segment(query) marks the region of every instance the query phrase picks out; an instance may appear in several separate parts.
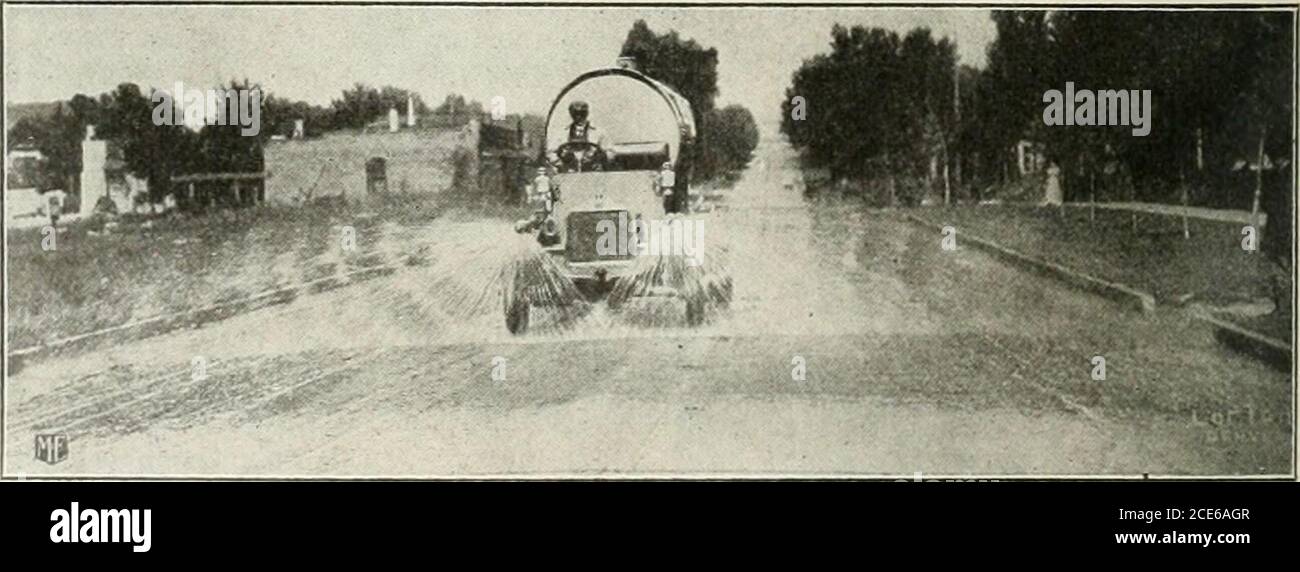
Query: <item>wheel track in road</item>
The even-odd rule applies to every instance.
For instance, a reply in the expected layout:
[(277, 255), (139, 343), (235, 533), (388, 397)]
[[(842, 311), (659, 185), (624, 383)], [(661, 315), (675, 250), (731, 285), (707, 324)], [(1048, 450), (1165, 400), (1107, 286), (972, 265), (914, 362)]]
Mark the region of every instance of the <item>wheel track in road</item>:
[(386, 348), (373, 348), (369, 350), (354, 354), (343, 360), (345, 364), (337, 367), (331, 368), (301, 381), (282, 388), (262, 397), (254, 404), (246, 408), (246, 412), (259, 410), (277, 399), (314, 384), (335, 374), (348, 369), (358, 367), (360, 363), (353, 363), (359, 354), (363, 360), (373, 357), (384, 352)]
[[(279, 467), (292, 467), (304, 460), (314, 456), (335, 446), (341, 442), (349, 442), (353, 436), (357, 435), (373, 428), (376, 422), (358, 424), (354, 427), (326, 437), (321, 444), (311, 447), (300, 453), (283, 460), (277, 460), (273, 469)], [(436, 369), (443, 369), (451, 365), (460, 364), (474, 359), (478, 355), (475, 351), (453, 358), (450, 362), (436, 361), (425, 366), (407, 370), (406, 375), (399, 376), (407, 379), (424, 378), (426, 374)], [(376, 387), (369, 387), (370, 391), (361, 398), (349, 401), (347, 405), (350, 411), (356, 411), (364, 405), (375, 402), (392, 394), (381, 393)], [(399, 385), (384, 387), (398, 393), (409, 389)]]
[[(155, 377), (141, 385), (137, 384), (96, 396), (93, 401), (70, 406), (54, 411), (15, 412), (14, 416), (7, 416), (5, 423), (7, 427), (40, 426), (73, 413), (114, 401), (133, 392), (147, 392), (136, 397), (83, 417), (74, 419), (63, 426), (63, 430), (74, 428), (87, 421), (94, 420), (143, 402), (172, 390), (181, 391), (193, 388), (195, 384), (167, 385), (172, 381), (183, 379), (185, 375), (192, 373), (192, 368), (188, 364), (179, 370)], [(318, 310), (324, 306), (337, 306), (354, 302), (365, 295), (365, 284), (360, 287), (330, 291), (328, 296), (318, 296), (309, 301), (304, 297), (297, 298), (288, 305), (275, 306), (238, 317), (243, 320), (245, 329), (255, 329), (260, 326)], [(110, 373), (115, 365), (94, 371), (79, 377), (77, 382)], [(238, 361), (234, 358), (210, 361), (206, 367), (210, 370), (217, 365)], [(139, 341), (145, 344), (165, 342), (165, 337)], [(248, 365), (245, 370), (254, 369), (256, 365)]]
[(984, 336), (983, 340), (996, 349), (1005, 358), (1015, 363), (1017, 367), (1008, 374), (1012, 377), (1043, 394), (1053, 398), (1059, 402), (1068, 410), (1084, 417), (1093, 423), (1098, 429), (1104, 429), (1103, 425), (1105, 421), (1100, 415), (1084, 405), (1078, 403), (1066, 395), (1040, 382), (1025, 378), (1020, 372), (1032, 370), (1032, 366), (992, 336)]
[[(338, 299), (324, 299), (310, 294), (314, 299), (308, 302), (308, 296), (298, 297), (288, 304), (268, 306), (250, 313), (232, 317), (231, 319), (246, 320), (249, 325), (259, 325), (265, 322), (281, 319), (298, 314), (317, 309), (321, 306), (329, 304), (338, 304)], [(128, 343), (145, 345), (146, 349), (151, 344), (155, 344), (175, 336), (184, 335), (189, 329), (178, 329), (159, 336), (133, 340)], [(75, 382), (79, 382), (110, 373), (118, 364), (114, 364), (79, 376)], [(328, 294), (345, 297), (346, 302), (361, 295), (357, 288), (332, 290)], [(215, 327), (222, 322), (214, 322), (208, 327)], [(97, 348), (87, 353), (102, 351), (103, 348)]]
[[(241, 361), (227, 360), (220, 363), (238, 363), (240, 367), (210, 373), (208, 377), (177, 385), (165, 385), (170, 380), (183, 377), (188, 371), (161, 376), (151, 381), (149, 387), (163, 384), (161, 388), (143, 395), (128, 399), (101, 411), (97, 411), (62, 423), (52, 432), (73, 435), (76, 429), (116, 414), (133, 411), (138, 412), (160, 407), (137, 420), (146, 424), (154, 424), (175, 413), (179, 408), (197, 403), (200, 407), (185, 411), (181, 415), (192, 419), (208, 413), (221, 412), (235, 400), (227, 394), (227, 399), (215, 402), (208, 400), (206, 395), (195, 401), (188, 399), (187, 394), (201, 386), (221, 389), (228, 385), (222, 379), (246, 375), (251, 376), (267, 365), (265, 360)], [(359, 366), (355, 354), (343, 365), (318, 372), (286, 387), (280, 387), (267, 393), (259, 393), (260, 386), (246, 383), (252, 390), (249, 395), (257, 400), (235, 409), (248, 413), (259, 410), (275, 400), (328, 378), (346, 369)], [(380, 348), (361, 353), (367, 358), (384, 351)], [(102, 400), (71, 409), (75, 411), (103, 403)], [(93, 426), (75, 434), (82, 434), (96, 430)], [(175, 397), (168, 405), (161, 397)], [(62, 416), (52, 416), (45, 419), (56, 420)], [(276, 388), (276, 384), (272, 381), (267, 387)], [(121, 397), (128, 390), (114, 394)], [(41, 427), (43, 423), (37, 423), (34, 427)]]
[[(65, 408), (53, 413), (38, 410), (16, 418), (7, 420), (8, 424), (15, 426), (22, 426), (31, 424), (37, 426), (42, 424), (33, 422), (43, 419), (49, 421), (60, 419), (69, 414), (86, 409), (105, 402), (109, 402), (138, 390), (145, 390), (165, 383), (172, 379), (179, 379), (192, 372), (191, 367), (179, 371), (175, 371), (156, 377), (149, 381), (144, 382), (143, 387), (128, 387), (109, 393), (94, 401)], [(94, 418), (111, 412), (129, 404), (147, 399), (166, 390), (166, 386), (159, 389), (126, 401), (108, 410), (90, 415), (82, 419)], [(92, 377), (110, 371), (109, 369), (104, 369), (84, 377)], [(221, 362), (211, 362), (208, 366), (216, 365)]]

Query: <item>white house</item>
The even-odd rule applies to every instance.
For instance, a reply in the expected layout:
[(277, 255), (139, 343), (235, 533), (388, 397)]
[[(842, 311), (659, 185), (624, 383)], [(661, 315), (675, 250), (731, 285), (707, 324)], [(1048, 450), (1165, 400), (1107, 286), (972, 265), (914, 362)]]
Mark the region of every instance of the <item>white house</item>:
[(5, 206), (6, 218), (10, 220), (17, 218), (39, 215), (43, 204), (38, 187), (39, 166), (46, 159), (34, 145), (24, 144), (17, 144), (6, 154), (5, 163), (6, 179)]

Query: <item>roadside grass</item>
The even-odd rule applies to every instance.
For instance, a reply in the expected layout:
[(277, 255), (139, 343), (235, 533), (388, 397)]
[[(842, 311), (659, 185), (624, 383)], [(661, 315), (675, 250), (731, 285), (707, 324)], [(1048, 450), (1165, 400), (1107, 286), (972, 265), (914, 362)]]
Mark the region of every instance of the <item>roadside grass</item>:
[(1122, 283), (1152, 293), (1159, 303), (1199, 301), (1218, 305), (1269, 297), (1276, 270), (1263, 253), (1242, 250), (1241, 224), (1190, 219), (1190, 239), (1183, 239), (1181, 218), (1162, 215), (1138, 214), (1135, 233), (1132, 213), (1097, 209), (1095, 221), (1090, 221), (1088, 209), (1070, 208), (1065, 210), (1024, 206), (971, 206), (921, 209), (914, 213), (934, 223), (955, 227), (959, 243), (963, 231), (1030, 255), (1105, 279)]
[[(1152, 293), (1159, 305), (1207, 304), (1215, 309), (1272, 297), (1275, 291), (1291, 292), (1292, 278), (1260, 251), (1248, 252), (1242, 249), (1242, 224), (1190, 219), (1188, 226), (1190, 238), (1184, 239), (1182, 218), (1175, 216), (1138, 213), (1134, 224), (1134, 213), (1098, 208), (1092, 221), (1088, 209), (1071, 207), (1064, 210), (1024, 205), (992, 205), (917, 209), (914, 213), (932, 223), (955, 227), (959, 243), (963, 231), (1027, 254), (1085, 273)], [(1246, 316), (1224, 311), (1215, 314), (1257, 332), (1290, 342), (1292, 308), (1288, 297), (1275, 312), (1260, 316)]]
[[(1226, 455), (1249, 472), (1275, 473), (1290, 464), (1291, 390), (1290, 374), (1259, 368), (1258, 355), (1223, 342), (1215, 329), (1196, 319), (1193, 313), (1162, 310), (1148, 316), (1091, 316), (1091, 305), (1055, 304), (1054, 296), (1009, 284), (991, 283), (962, 269), (948, 274), (931, 269), (941, 263), (939, 231), (928, 226), (914, 225), (909, 254), (920, 260), (903, 260), (916, 269), (911, 287), (933, 289), (936, 295), (924, 297), (933, 312), (959, 323), (961, 318), (1006, 308), (1015, 321), (1010, 330), (977, 331), (965, 339), (955, 336), (944, 343), (969, 343), (981, 357), (971, 360), (1003, 377), (1009, 387), (1042, 387), (1044, 396), (1059, 396), (1059, 406), (1076, 413), (1086, 411), (1108, 420), (1121, 420), (1154, 432), (1162, 427), (1184, 427), (1182, 433), (1169, 433), (1169, 438), (1190, 438), (1211, 455)], [(906, 211), (934, 224), (955, 226), (959, 248), (973, 248), (961, 242), (963, 233), (990, 240), (1008, 248), (1099, 277), (1156, 293), (1161, 303), (1178, 303), (1169, 294), (1196, 292), (1195, 301), (1232, 302), (1269, 293), (1269, 264), (1261, 253), (1248, 254), (1240, 250), (1240, 227), (1229, 224), (1191, 224), (1191, 239), (1184, 243), (1180, 219), (1157, 221), (1139, 217), (1139, 235), (1134, 237), (1128, 212), (1108, 216), (1098, 209), (1097, 228), (1090, 233), (1087, 210), (1067, 208), (1065, 221), (1057, 218), (1059, 210), (1020, 206), (967, 206), (958, 208), (925, 208)], [(1212, 426), (1209, 420), (1229, 412), (1241, 419), (1248, 410), (1257, 417), (1248, 425), (1228, 428)], [(1095, 355), (1106, 359), (1106, 379), (1093, 380)], [(1290, 325), (1282, 310), (1253, 320)], [(980, 296), (952, 296), (946, 293), (961, 287), (988, 292)], [(1247, 275), (1254, 273), (1254, 282), (1228, 273)], [(1044, 326), (1035, 322), (1034, 313), (1040, 312)], [(1249, 439), (1249, 443), (1234, 443), (1231, 439)], [(1119, 269), (1121, 263), (1139, 267)]]
[[(62, 338), (170, 313), (236, 300), (264, 291), (396, 261), (418, 254), (411, 234), (443, 213), (446, 207), (434, 204), (434, 198), (414, 198), (367, 205), (319, 203), (302, 207), (263, 206), (249, 209), (216, 211), (200, 216), (123, 217), (108, 227), (103, 219), (84, 220), (60, 228), (54, 250), (43, 250), (41, 228), (7, 229), (9, 349), (15, 350)], [(355, 249), (344, 248), (344, 227), (354, 229)]]

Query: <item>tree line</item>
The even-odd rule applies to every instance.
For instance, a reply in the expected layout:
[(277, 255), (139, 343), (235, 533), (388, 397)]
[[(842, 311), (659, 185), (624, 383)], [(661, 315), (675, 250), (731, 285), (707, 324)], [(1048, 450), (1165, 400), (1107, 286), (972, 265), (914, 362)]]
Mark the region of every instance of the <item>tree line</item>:
[[(448, 95), (442, 104), (431, 109), (417, 92), (392, 86), (374, 87), (359, 83), (344, 91), (326, 107), (261, 92), (261, 128), (257, 136), (244, 136), (239, 125), (205, 125), (196, 131), (181, 125), (158, 125), (154, 120), (153, 91), (146, 92), (137, 85), (125, 82), (112, 91), (93, 97), (81, 93), (55, 105), (50, 113), (33, 114), (17, 120), (9, 131), (10, 146), (33, 143), (45, 158), (35, 174), (38, 190), (76, 189), (82, 166), (82, 144), (89, 126), (95, 126), (95, 138), (113, 141), (119, 146), (127, 172), (148, 182), (151, 202), (160, 202), (171, 192), (170, 177), (188, 173), (259, 172), (264, 169), (262, 147), (269, 138), (291, 136), (297, 120), (302, 120), (308, 138), (337, 130), (363, 128), (385, 117), (391, 107), (406, 115), (408, 96), (417, 114), (441, 123), (460, 125), (483, 114), (483, 105), (456, 94)], [(219, 90), (262, 90), (255, 82), (233, 80)]]
[(859, 191), (873, 193), (892, 203), (911, 203), (919, 201), (926, 192), (921, 183), (935, 183), (940, 167), (954, 162), (958, 125), (954, 83), (956, 79), (956, 46), (946, 38), (936, 40), (927, 28), (914, 29), (904, 36), (885, 29), (835, 25), (831, 31), (831, 52), (808, 59), (794, 74), (783, 104), (781, 129), (795, 146), (804, 149), (812, 164), (828, 169), (832, 181), (863, 183)]
[[(824, 167), (835, 182), (890, 202), (915, 203), (927, 196), (974, 200), (994, 197), (1021, 178), (1016, 148), (1022, 141), (1059, 168), (1066, 200), (1132, 200), (1178, 202), (1186, 190), (1189, 204), (1250, 209), (1254, 185), (1250, 171), (1264, 156), (1264, 203), (1286, 196), (1291, 151), (1293, 19), (1288, 12), (1132, 12), (1066, 11), (994, 11), (992, 18), (998, 32), (982, 69), (958, 64), (953, 43), (921, 27), (904, 35), (878, 28), (834, 26), (829, 51), (806, 60), (793, 75), (783, 105), (782, 130), (813, 166)], [(1052, 127), (1044, 124), (1044, 92), (1072, 82), (1080, 89), (1151, 89), (1154, 127), (1149, 137), (1134, 137), (1129, 127)]]

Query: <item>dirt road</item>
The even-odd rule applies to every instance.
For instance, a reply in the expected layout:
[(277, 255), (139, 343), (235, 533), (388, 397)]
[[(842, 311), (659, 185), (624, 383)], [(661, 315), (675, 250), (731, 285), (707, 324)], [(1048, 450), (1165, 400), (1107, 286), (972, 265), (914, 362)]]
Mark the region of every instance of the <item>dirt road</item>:
[[(523, 338), (506, 333), (491, 279), (505, 242), (515, 245), (508, 223), (460, 215), (440, 220), (427, 227), (428, 262), (364, 284), (311, 296), (203, 327), (31, 365), (7, 381), (5, 474), (118, 475), (398, 476), (611, 474), (780, 475), (1051, 474), (1055, 475), (1278, 474), (1290, 471), (1291, 400), (1289, 376), (1221, 349), (1202, 326), (1174, 312), (1147, 318), (1006, 265), (974, 250), (941, 251), (939, 235), (886, 212), (831, 201), (809, 202), (799, 190), (792, 152), (780, 141), (765, 141), (748, 172), (714, 212), (705, 214), (705, 248), (725, 248), (736, 291), (733, 306), (694, 330), (673, 319), (681, 309), (666, 305), (610, 313), (598, 306), (569, 327), (549, 326), (544, 315)], [(65, 433), (71, 440), (69, 459), (51, 466), (33, 459), (32, 442), (37, 433)], [(1093, 356), (1106, 357), (1107, 378), (1092, 380)]]

